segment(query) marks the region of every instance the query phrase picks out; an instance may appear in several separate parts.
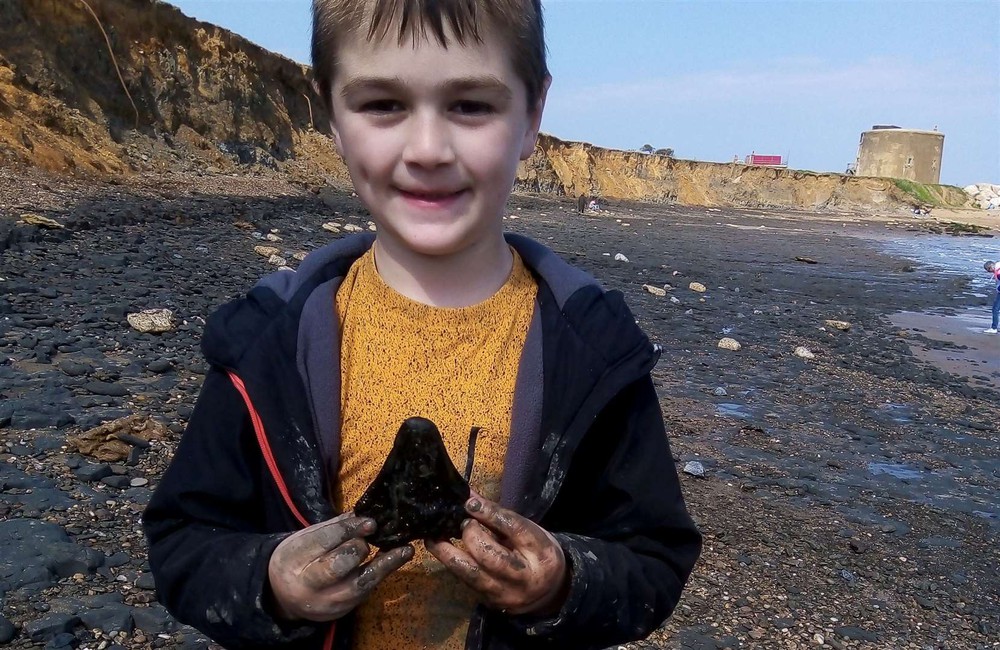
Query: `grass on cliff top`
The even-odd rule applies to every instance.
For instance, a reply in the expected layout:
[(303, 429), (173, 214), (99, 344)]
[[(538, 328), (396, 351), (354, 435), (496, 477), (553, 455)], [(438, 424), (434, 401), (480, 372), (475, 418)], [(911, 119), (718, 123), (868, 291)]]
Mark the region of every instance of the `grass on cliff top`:
[(936, 185), (919, 183), (905, 179), (893, 178), (893, 182), (900, 190), (921, 202), (923, 204), (938, 207), (961, 207), (968, 201), (968, 195), (960, 188), (948, 185)]

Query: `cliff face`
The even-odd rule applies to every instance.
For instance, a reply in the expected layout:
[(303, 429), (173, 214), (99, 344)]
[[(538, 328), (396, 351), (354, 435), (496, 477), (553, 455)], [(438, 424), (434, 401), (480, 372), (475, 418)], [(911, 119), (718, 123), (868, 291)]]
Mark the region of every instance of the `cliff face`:
[[(291, 172), (312, 182), (350, 182), (328, 136), (328, 117), (309, 87), (307, 68), (261, 48), (226, 30), (188, 18), (173, 6), (154, 0), (0, 0), (0, 162), (32, 165), (55, 171), (102, 175), (187, 170), (230, 171), (261, 166)], [(570, 196), (583, 195), (656, 202), (671, 201), (695, 205), (824, 209), (897, 208), (926, 201), (927, 192), (943, 204), (962, 205), (969, 199), (958, 189), (926, 185), (923, 198), (906, 192), (891, 180), (679, 160), (636, 152), (608, 150), (543, 135), (534, 156), (520, 166), (517, 185), (519, 191)]]
[[(738, 163), (714, 163), (684, 160), (636, 152), (603, 149), (586, 143), (565, 142), (543, 134), (535, 154), (519, 168), (517, 187), (522, 191), (578, 196), (582, 195), (645, 201), (674, 201), (689, 205), (755, 207), (785, 207), (803, 209), (850, 209), (895, 208), (923, 203), (897, 185), (892, 179), (816, 173), (796, 170), (749, 166)], [(932, 201), (945, 205), (962, 206), (969, 200), (964, 191), (947, 186), (923, 186), (930, 189)]]
[(328, 118), (312, 96), (304, 67), (271, 53), (223, 29), (187, 18), (173, 6), (152, 0), (3, 0), (0, 4), (0, 149), (4, 158), (59, 171), (124, 173), (169, 165), (171, 156), (155, 160), (170, 149), (188, 150), (223, 168), (231, 160), (272, 165), (314, 148), (312, 162), (339, 176), (344, 168), (335, 155), (320, 156), (329, 143), (320, 146), (311, 127), (325, 128)]

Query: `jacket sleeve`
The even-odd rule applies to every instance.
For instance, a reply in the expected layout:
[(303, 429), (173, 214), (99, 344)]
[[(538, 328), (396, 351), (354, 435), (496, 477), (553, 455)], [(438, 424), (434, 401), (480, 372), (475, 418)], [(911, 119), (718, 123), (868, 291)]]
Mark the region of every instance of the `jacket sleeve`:
[(544, 524), (561, 543), (571, 568), (571, 585), (566, 603), (555, 618), (538, 622), (522, 617), (510, 621), (530, 639), (544, 639), (547, 647), (603, 648), (648, 636), (666, 620), (676, 606), (701, 550), (701, 535), (686, 510), (654, 387), (648, 375), (619, 394), (598, 418), (575, 454), (560, 494)]
[(265, 522), (264, 467), (246, 407), (226, 374), (214, 368), (207, 376), (186, 431), (142, 518), (149, 545), (149, 559), (160, 601), (179, 620), (196, 628), (228, 648), (249, 648), (311, 645), (306, 639), (323, 634), (317, 625), (282, 625), (267, 612), (267, 567), (272, 552), (289, 531), (267, 531)]

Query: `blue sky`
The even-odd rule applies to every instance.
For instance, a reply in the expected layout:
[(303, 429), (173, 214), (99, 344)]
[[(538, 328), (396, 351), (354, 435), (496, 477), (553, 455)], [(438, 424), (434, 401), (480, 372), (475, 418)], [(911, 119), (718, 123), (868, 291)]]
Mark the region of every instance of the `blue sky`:
[[(609, 148), (672, 147), (679, 158), (725, 162), (752, 152), (785, 155), (792, 168), (841, 172), (855, 159), (860, 133), (879, 123), (945, 133), (941, 182), (962, 186), (978, 182), (1000, 183), (1000, 0), (875, 1), (803, 0), (792, 2), (717, 0), (544, 0), (552, 84), (542, 130), (563, 139), (585, 141)], [(259, 44), (303, 63), (309, 63), (310, 0), (167, 0), (188, 15), (230, 29)]]

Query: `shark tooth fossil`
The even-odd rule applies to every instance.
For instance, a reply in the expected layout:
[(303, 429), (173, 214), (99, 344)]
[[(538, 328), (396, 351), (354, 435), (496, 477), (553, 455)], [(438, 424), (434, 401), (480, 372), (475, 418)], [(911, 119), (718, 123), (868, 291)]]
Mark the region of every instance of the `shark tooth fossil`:
[[(461, 522), (466, 519), (465, 504), (470, 495), (469, 482), (456, 469), (449, 456), (437, 426), (425, 417), (411, 417), (404, 421), (396, 435), (393, 446), (377, 476), (353, 508), (356, 515), (375, 519), (377, 530), (366, 539), (381, 549), (389, 549), (404, 545), (416, 539), (440, 539), (461, 537)], [(473, 428), (470, 436), (469, 457), (466, 473), (470, 473), (477, 429)]]

